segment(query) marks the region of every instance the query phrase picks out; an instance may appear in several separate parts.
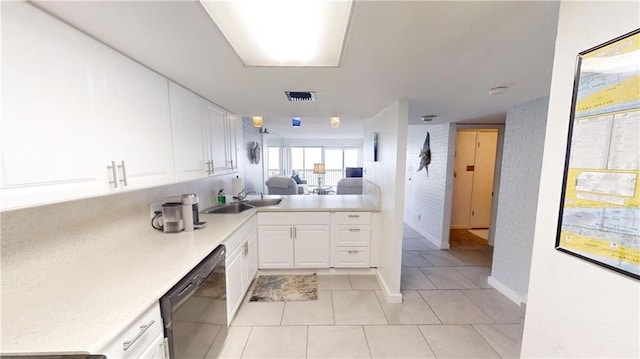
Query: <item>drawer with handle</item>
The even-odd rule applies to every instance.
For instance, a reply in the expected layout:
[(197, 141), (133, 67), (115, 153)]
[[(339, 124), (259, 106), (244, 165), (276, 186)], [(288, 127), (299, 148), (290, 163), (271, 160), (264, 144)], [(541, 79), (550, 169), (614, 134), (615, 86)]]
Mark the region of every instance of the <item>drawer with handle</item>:
[(160, 311), (159, 302), (153, 305), (131, 323), (115, 338), (105, 347), (99, 352), (110, 358), (114, 358), (127, 359), (140, 357), (154, 341), (157, 337), (163, 333), (163, 325)]
[(371, 212), (334, 212), (334, 224), (363, 224), (367, 225), (371, 223)]
[(334, 266), (337, 268), (368, 268), (370, 264), (370, 247), (334, 247)]
[(335, 246), (370, 246), (370, 228), (372, 228), (368, 225), (335, 225)]

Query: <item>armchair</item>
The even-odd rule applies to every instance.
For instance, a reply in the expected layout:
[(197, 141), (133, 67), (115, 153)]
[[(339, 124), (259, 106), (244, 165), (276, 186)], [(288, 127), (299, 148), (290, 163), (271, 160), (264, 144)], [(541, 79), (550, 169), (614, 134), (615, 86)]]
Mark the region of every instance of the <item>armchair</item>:
[(340, 195), (349, 194), (363, 194), (363, 185), (362, 178), (344, 178), (338, 181), (337, 186), (336, 194)]

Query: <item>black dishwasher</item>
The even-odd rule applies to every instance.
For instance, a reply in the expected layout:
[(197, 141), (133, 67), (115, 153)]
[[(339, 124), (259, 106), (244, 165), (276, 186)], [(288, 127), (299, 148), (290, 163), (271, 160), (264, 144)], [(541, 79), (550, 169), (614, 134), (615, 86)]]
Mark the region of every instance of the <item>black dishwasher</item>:
[(221, 244), (163, 296), (160, 300), (160, 304), (164, 327), (164, 333), (169, 345), (170, 359), (216, 357), (216, 351), (220, 349), (227, 334), (227, 319), (225, 265), (225, 247)]

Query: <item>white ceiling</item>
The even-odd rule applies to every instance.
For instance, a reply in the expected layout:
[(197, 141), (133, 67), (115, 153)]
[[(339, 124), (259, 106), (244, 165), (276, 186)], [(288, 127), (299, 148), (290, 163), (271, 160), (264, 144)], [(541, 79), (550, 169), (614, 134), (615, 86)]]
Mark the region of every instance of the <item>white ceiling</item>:
[[(549, 1), (472, 1), (462, 2), (440, 1), (356, 1), (341, 63), (338, 68), (317, 68), (245, 67), (198, 1), (35, 1), (34, 4), (162, 74), (241, 116), (263, 115), (267, 127), (283, 127), (276, 131), (286, 136), (292, 116), (303, 116), (303, 124), (318, 123), (311, 136), (357, 137), (362, 135), (362, 119), (373, 116), (398, 99), (409, 100), (409, 123), (420, 124), (419, 115), (433, 114), (438, 116), (432, 123), (457, 122), (503, 122), (507, 107), (549, 94), (559, 3)], [(285, 90), (316, 91), (316, 103), (287, 102)], [(341, 117), (343, 126), (337, 131), (328, 127), (331, 115)], [(490, 97), (487, 90), (497, 86), (509, 86), (505, 94)]]

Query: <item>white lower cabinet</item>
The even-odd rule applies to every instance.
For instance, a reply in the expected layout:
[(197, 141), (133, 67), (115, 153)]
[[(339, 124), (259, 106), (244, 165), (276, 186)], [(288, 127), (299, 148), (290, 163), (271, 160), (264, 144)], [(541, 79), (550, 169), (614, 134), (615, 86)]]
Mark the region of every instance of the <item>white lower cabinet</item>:
[(255, 217), (225, 241), (226, 253), (226, 272), (225, 277), (226, 283), (227, 305), (227, 322), (230, 324), (257, 272), (258, 263), (257, 262), (257, 245), (256, 220)]
[[(143, 358), (143, 355), (159, 355), (160, 351), (156, 346), (164, 345), (163, 324), (160, 312), (159, 302), (154, 304), (130, 324), (115, 338), (98, 353), (105, 355), (109, 358), (130, 359)], [(164, 358), (164, 347), (161, 356), (145, 356), (144, 358)]]
[(337, 268), (368, 268), (371, 263), (371, 212), (337, 212), (333, 214), (333, 234), (331, 266)]
[(258, 230), (259, 244), (259, 268), (263, 269), (286, 268), (294, 268), (293, 226), (264, 226), (260, 225)]
[(298, 225), (294, 227), (294, 264), (295, 268), (329, 268), (330, 234), (329, 225)]
[(165, 338), (163, 334), (159, 334), (152, 342), (148, 347), (137, 359), (170, 359), (166, 356), (165, 343)]
[(307, 213), (258, 213), (258, 247), (259, 269), (312, 268), (329, 268), (330, 250), (330, 214), (326, 212), (311, 212)]

